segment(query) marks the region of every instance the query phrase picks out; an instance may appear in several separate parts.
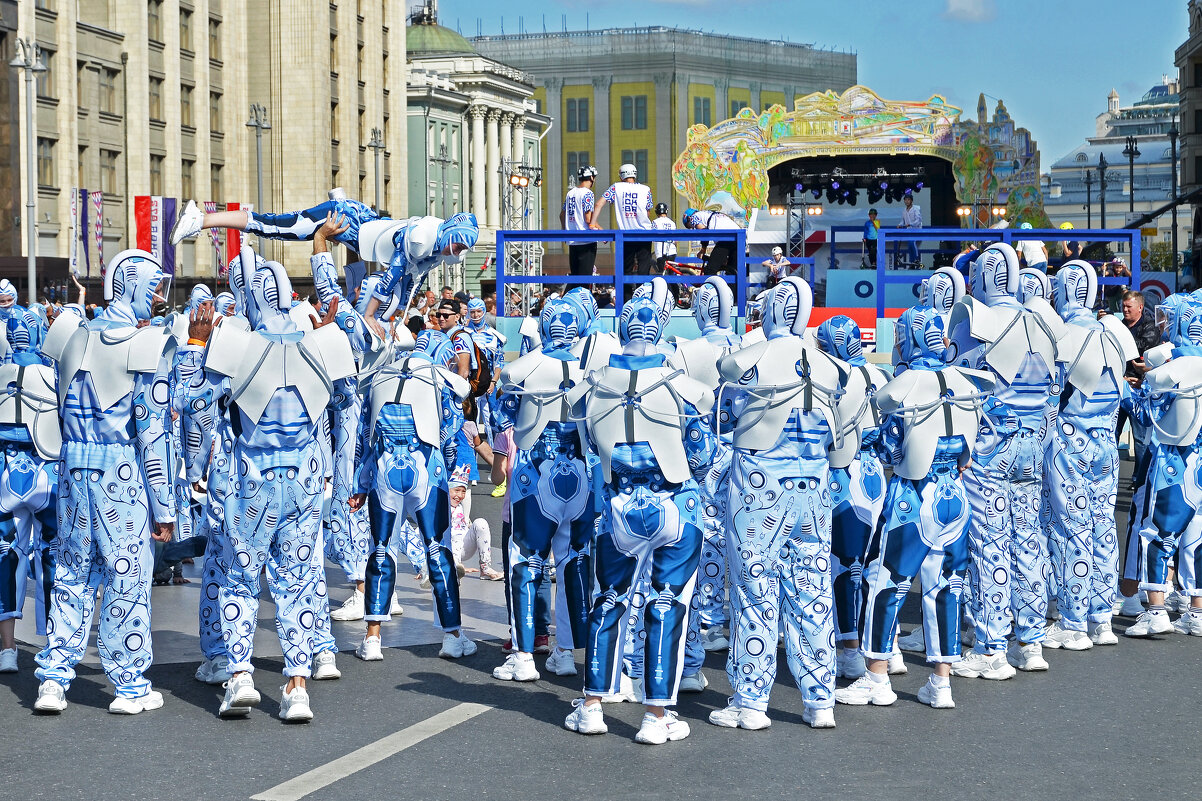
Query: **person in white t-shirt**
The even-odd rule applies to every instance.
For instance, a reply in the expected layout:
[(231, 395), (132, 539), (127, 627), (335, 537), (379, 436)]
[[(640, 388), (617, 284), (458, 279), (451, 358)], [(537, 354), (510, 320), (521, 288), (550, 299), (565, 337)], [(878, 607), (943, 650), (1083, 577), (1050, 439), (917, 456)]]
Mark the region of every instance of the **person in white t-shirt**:
[[(707, 276), (731, 273), (737, 265), (737, 261), (734, 257), (734, 243), (730, 241), (701, 242), (699, 255), (705, 260), (703, 271)], [(718, 211), (698, 210), (690, 208), (686, 210), (682, 220), (686, 228), (710, 230), (735, 230), (742, 227), (736, 221), (726, 214)], [(707, 248), (710, 253), (706, 259)]]
[[(600, 230), (599, 218), (607, 204), (613, 204), (616, 227), (621, 230), (652, 229), (653, 225), (648, 214), (653, 208), (653, 199), (650, 187), (637, 182), (637, 168), (632, 164), (622, 164), (619, 169), (620, 182), (611, 185), (596, 204), (590, 228)], [(650, 275), (652, 260), (652, 242), (627, 244), (625, 248), (624, 269), (626, 274)]]
[[(666, 263), (677, 258), (677, 247), (674, 241), (666, 240), (653, 242), (653, 250), (657, 271), (661, 274), (667, 274)], [(669, 215), (669, 208), (667, 204), (661, 202), (655, 206), (656, 218), (651, 222), (654, 228), (662, 230), (674, 230), (676, 225)], [(680, 284), (670, 282), (669, 287), (675, 299), (679, 300)]]
[[(922, 228), (923, 224), (921, 208), (914, 204), (913, 194), (907, 192), (903, 197), (904, 207), (899, 228), (907, 229)], [(909, 266), (921, 268), (919, 245), (917, 241), (910, 240), (905, 243)], [(895, 263), (896, 261), (896, 248), (895, 250)]]
[[(589, 231), (593, 218), (595, 199), (593, 191), (597, 170), (592, 166), (585, 166), (578, 171), (578, 185), (567, 193), (559, 218), (565, 230), (574, 231)], [(571, 275), (593, 275), (597, 249), (597, 242), (569, 241), (569, 270)]]
[[(1029, 239), (1013, 239), (1015, 249), (1019, 254), (1027, 267), (1046, 273), (1048, 265), (1048, 253), (1045, 243), (1039, 240)], [(1023, 222), (1020, 226), (1020, 230), (1033, 230), (1033, 225), (1028, 222)]]

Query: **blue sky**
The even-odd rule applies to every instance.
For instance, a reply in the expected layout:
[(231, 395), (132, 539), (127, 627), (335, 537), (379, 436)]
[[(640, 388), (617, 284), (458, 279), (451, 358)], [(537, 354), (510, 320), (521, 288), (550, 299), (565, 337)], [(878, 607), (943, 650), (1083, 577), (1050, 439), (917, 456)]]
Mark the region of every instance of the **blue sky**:
[(523, 0), (501, 5), (492, 0), (440, 0), (441, 23), (473, 37), (479, 23), (484, 34), (519, 33), (519, 16), (528, 32), (561, 30), (565, 14), (569, 31), (581, 29), (588, 28), (666, 25), (744, 36), (788, 39), (857, 53), (859, 81), (888, 99), (920, 100), (937, 93), (974, 115), (978, 93), (984, 92), (991, 111), (1000, 97), (1018, 124), (1030, 128), (1038, 144), (1044, 169), (1093, 133), (1095, 116), (1105, 110), (1107, 92), (1115, 87), (1124, 106), (1136, 100), (1166, 72), (1174, 73), (1173, 52), (1187, 37), (1187, 0), (901, 0), (789, 0), (785, 2), (753, 2), (749, 0), (593, 0)]

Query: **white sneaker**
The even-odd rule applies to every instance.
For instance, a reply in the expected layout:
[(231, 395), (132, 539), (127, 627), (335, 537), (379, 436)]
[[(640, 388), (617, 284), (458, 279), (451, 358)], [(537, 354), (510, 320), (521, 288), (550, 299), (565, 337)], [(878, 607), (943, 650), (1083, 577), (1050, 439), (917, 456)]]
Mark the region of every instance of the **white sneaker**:
[(579, 698), (572, 701), (573, 710), (565, 720), (564, 725), (566, 729), (587, 735), (605, 734), (608, 730), (603, 718), (602, 704), (585, 705), (585, 698)]
[(219, 709), (219, 716), (225, 718), (243, 717), (249, 714), (250, 710), (260, 702), (261, 698), (260, 693), (255, 689), (251, 673), (241, 673), (234, 676), (224, 684), (226, 692)]
[(1124, 632), (1125, 636), (1136, 638), (1146, 637), (1173, 632), (1173, 627), (1166, 611), (1148, 611), (1139, 615), (1135, 623)]
[(390, 616), (400, 616), (404, 614), (404, 610), (395, 591), (394, 592), (390, 600), (389, 613)]
[(1137, 595), (1129, 597), (1122, 597), (1122, 602), (1117, 614), (1128, 617), (1139, 617), (1145, 612), (1144, 608), (1137, 593)]
[(60, 713), (69, 705), (65, 699), (65, 687), (53, 680), (44, 680), (39, 687), (38, 696), (34, 705), (34, 710), (39, 713), (56, 714)]
[(1063, 648), (1067, 650), (1077, 651), (1090, 650), (1094, 644), (1085, 632), (1066, 628), (1062, 619), (1054, 622), (1046, 628), (1043, 644), (1048, 648), (1057, 649)]
[(1036, 643), (1022, 645), (1016, 640), (1008, 647), (1006, 660), (1016, 668), (1025, 672), (1046, 671), (1050, 667), (1042, 655), (1042, 643)]
[(532, 655), (516, 652), (509, 655), (503, 664), (492, 671), (493, 677), (500, 680), (507, 681), (529, 682), (538, 680), (540, 675), (536, 668)]
[(864, 675), (866, 669), (864, 657), (859, 650), (840, 649), (836, 655), (836, 676), (841, 678), (856, 679)]
[(577, 675), (577, 671), (574, 660), (574, 655), (573, 651), (556, 647), (552, 653), (546, 660), (545, 665), (547, 670), (551, 673), (558, 676), (572, 676)]
[(1088, 636), (1093, 644), (1099, 646), (1110, 646), (1117, 645), (1118, 641), (1117, 636), (1113, 633), (1111, 621), (1103, 621), (1105, 622), (1091, 623), (1088, 624)]
[(1202, 637), (1202, 610), (1197, 613), (1191, 612), (1187, 612), (1179, 617), (1173, 624), (1173, 629), (1180, 634)]
[(231, 675), (228, 669), (230, 659), (225, 655), (221, 655), (202, 662), (195, 673), (196, 680), (206, 684), (213, 685), (223, 684), (230, 679)]
[(1183, 614), (1188, 613), (1190, 606), (1190, 597), (1179, 591), (1175, 590), (1167, 595), (1164, 603), (1166, 610), (1172, 613)]
[(450, 633), (446, 633), (441, 648), (439, 652), (439, 656), (445, 658), (456, 659), (476, 653), (477, 649), (477, 645), (461, 632), (458, 636)]
[(974, 650), (968, 652), (958, 661), (952, 664), (951, 672), (954, 676), (970, 678), (982, 678), (990, 680), (1006, 680), (1016, 676), (1016, 669), (1009, 664), (1004, 653), (988, 654)]
[(363, 661), (383, 661), (381, 643), (381, 638), (377, 636), (365, 636), (364, 639), (357, 647), (354, 653), (356, 657)]
[(197, 206), (194, 200), (189, 200), (171, 230), (170, 239), (172, 246), (178, 246), (181, 241), (196, 236), (202, 229), (204, 214)]
[(899, 648), (904, 651), (925, 653), (926, 649), (925, 636), (924, 628), (921, 625), (915, 628), (906, 636), (897, 638), (896, 643)]
[(835, 700), (839, 703), (850, 705), (867, 705), (888, 706), (896, 702), (897, 694), (892, 690), (890, 681), (876, 681), (867, 673), (845, 688), (835, 690)]
[(355, 621), (363, 619), (365, 612), (365, 598), (362, 592), (355, 590), (352, 594), (338, 609), (331, 612), (330, 616), (332, 620), (344, 622), (347, 621)]
[(620, 703), (624, 702), (637, 703), (642, 703), (643, 698), (642, 679), (640, 678), (637, 684), (632, 678), (623, 673), (620, 678), (620, 685), (618, 693), (602, 697), (602, 703)]
[(951, 708), (955, 707), (950, 685), (946, 686), (934, 686), (929, 679), (918, 692), (917, 697), (920, 702), (937, 709)]
[(634, 739), (637, 743), (648, 744), (661, 744), (671, 741), (678, 741), (687, 738), (690, 733), (690, 726), (685, 722), (680, 720), (674, 710), (666, 710), (661, 718), (648, 712), (644, 714), (641, 726)]
[(304, 687), (296, 687), (290, 692), (286, 691), (286, 684), (281, 687), (282, 695), (280, 705), (279, 718), (286, 722), (310, 722), (314, 716), (310, 706), (308, 693)]
[(895, 640), (893, 651), (888, 661), (888, 666), (887, 671), (888, 675), (903, 675), (908, 673), (908, 666), (905, 664), (902, 653)]
[(708, 686), (708, 680), (700, 670), (696, 673), (682, 676), (679, 688), (679, 692), (684, 693), (699, 693), (704, 691)]
[(336, 652), (327, 650), (315, 655), (313, 665), (312, 679), (317, 680), (335, 680), (341, 678), (341, 673), (336, 664)]
[(149, 690), (144, 694), (135, 698), (131, 698), (120, 696), (116, 697), (109, 705), (108, 710), (111, 714), (134, 715), (144, 712), (162, 708), (164, 701), (162, 694), (153, 690)]
[(836, 725), (833, 712), (833, 708), (813, 708), (807, 706), (803, 708), (802, 717), (803, 722), (809, 724), (811, 728), (835, 728)]
[(722, 626), (714, 626), (701, 633), (703, 649), (708, 652), (713, 651), (725, 650), (729, 648), (729, 633), (726, 627)]
[(746, 730), (761, 730), (771, 727), (771, 720), (763, 711), (740, 707), (733, 698), (728, 698), (727, 706), (722, 709), (713, 710), (707, 718), (710, 723), (717, 726), (727, 728), (742, 728)]
[(14, 673), (18, 672), (17, 650), (14, 648), (9, 649), (0, 650), (0, 673)]

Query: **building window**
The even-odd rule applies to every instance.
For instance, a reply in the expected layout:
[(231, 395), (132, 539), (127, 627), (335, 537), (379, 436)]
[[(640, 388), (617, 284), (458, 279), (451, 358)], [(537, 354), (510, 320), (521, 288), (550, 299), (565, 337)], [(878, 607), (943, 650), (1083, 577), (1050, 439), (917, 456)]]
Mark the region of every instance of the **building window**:
[(1194, 79), (1193, 84), (1194, 87), (1202, 87), (1202, 62), (1193, 63), (1193, 75)]
[(589, 131), (589, 99), (568, 99), (567, 104), (566, 126), (567, 132), (585, 132)]
[(36, 93), (38, 97), (53, 98), (57, 96), (54, 93), (54, 52), (42, 50), (41, 56), (46, 69), (35, 74)]
[(54, 11), (54, 5), (52, 0), (35, 0), (35, 9), (49, 11)]
[(221, 101), (222, 97), (220, 93), (210, 92), (209, 117), (209, 127), (212, 132), (222, 132), (221, 107)]
[(337, 34), (330, 34), (330, 46), (329, 53), (330, 69), (331, 73), (338, 73), (337, 63)]
[(389, 62), (388, 55), (384, 54), (382, 58), (382, 85), (387, 88), (389, 84)]
[(357, 131), (358, 141), (360, 144), (364, 143), (366, 139), (365, 134), (365, 111), (361, 109), (358, 113)]
[(711, 123), (711, 102), (710, 98), (702, 97), (694, 97), (694, 104), (693, 123), (706, 125), (708, 127)]
[(638, 172), (639, 179), (646, 182), (649, 176), (648, 169), (648, 151), (645, 149), (638, 149), (634, 150), (625, 150), (621, 151), (621, 158), (623, 163), (627, 163), (634, 164)]
[(117, 114), (117, 95), (116, 88), (118, 71), (105, 68), (100, 70), (99, 79), (100, 111), (112, 114)]
[(163, 29), (162, 25), (163, 5), (162, 0), (149, 0), (147, 11), (148, 38), (159, 43), (163, 41)]
[(364, 47), (360, 45), (357, 48), (357, 80), (361, 83), (365, 81), (364, 72)]
[(117, 195), (117, 177), (118, 173), (117, 164), (119, 155), (117, 151), (106, 150), (102, 149), (99, 155), (99, 159), (101, 190), (106, 195)]
[(732, 100), (730, 103), (730, 117), (733, 118), (743, 109), (749, 106), (747, 102), (739, 100)]
[(208, 33), (209, 57), (211, 60), (220, 61), (222, 57), (220, 21), (212, 18), (208, 20)]
[(182, 126), (192, 127), (194, 125), (193, 112), (193, 87), (186, 85), (181, 85), (180, 90), (180, 103), (181, 117), (180, 121)]
[(193, 50), (192, 17), (192, 11), (181, 7), (179, 14), (180, 48), (189, 51)]
[(220, 202), (220, 198), (223, 196), (222, 175), (222, 166), (217, 164), (212, 164), (210, 170), (210, 190), (211, 200), (215, 202)]
[(194, 161), (188, 160), (183, 160), (181, 164), (181, 196), (186, 199), (190, 199), (194, 197), (194, 187), (193, 183), (194, 165)]
[(150, 159), (150, 180), (149, 184), (150, 194), (155, 195), (163, 195), (163, 174), (164, 156), (151, 154)]
[(638, 96), (622, 96), (620, 101), (621, 111), (621, 129), (626, 130), (645, 130), (647, 126), (647, 95)]
[(55, 141), (50, 139), (38, 138), (36, 146), (37, 173), (38, 185), (43, 186), (54, 186), (54, 149)]
[(163, 87), (163, 78), (149, 77), (149, 115), (152, 120), (157, 120), (161, 121), (163, 118), (163, 105), (162, 101)]
[(543, 113), (543, 101), (540, 99), (535, 99), (535, 109), (536, 113), (541, 114)]
[(82, 188), (87, 186), (86, 177), (86, 162), (87, 148), (80, 146), (78, 150), (77, 177), (77, 187)]
[(339, 141), (338, 110), (338, 105), (336, 102), (332, 102), (330, 108), (330, 120), (331, 140), (335, 141)]
[(567, 152), (567, 171), (570, 184), (574, 186), (578, 180), (578, 172), (580, 169), (590, 165), (589, 153), (586, 151), (579, 152)]

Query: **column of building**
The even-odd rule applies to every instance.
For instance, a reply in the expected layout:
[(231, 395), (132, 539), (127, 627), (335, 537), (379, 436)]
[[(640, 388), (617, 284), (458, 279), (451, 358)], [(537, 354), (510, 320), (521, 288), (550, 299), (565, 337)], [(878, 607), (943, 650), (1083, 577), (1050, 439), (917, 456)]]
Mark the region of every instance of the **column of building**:
[(488, 109), (481, 105), (474, 105), (468, 108), (468, 114), (471, 120), (471, 131), (470, 135), (471, 151), (471, 177), (470, 181), (471, 193), (471, 211), (479, 217), (484, 217), (486, 208), (485, 177), (486, 166), (484, 120)]
[(495, 109), (490, 109), (486, 115), (487, 127), (487, 148), (486, 179), (487, 193), (486, 207), (487, 226), (494, 228), (499, 227), (501, 218), (500, 199), (500, 167), (499, 122), (502, 111)]
[(752, 81), (749, 83), (750, 95), (750, 107), (759, 115), (763, 110), (761, 102), (761, 84), (757, 81)]
[[(566, 191), (567, 183), (563, 175), (564, 163), (562, 115), (562, 105), (561, 98), (563, 82), (562, 78), (547, 78), (544, 84), (546, 95), (545, 113), (554, 120), (547, 138), (546, 165), (546, 184), (550, 189), (544, 196), (547, 203), (558, 203), (561, 195)], [(544, 219), (551, 219), (554, 215), (550, 214), (551, 209), (544, 207)]]
[[(671, 136), (672, 127), (671, 100), (670, 92), (672, 80), (670, 73), (665, 72), (654, 75), (655, 92), (654, 99), (656, 132), (655, 136), (654, 171), (654, 183), (652, 187), (655, 197), (666, 202), (674, 195), (672, 188), (672, 167), (674, 156), (677, 150), (672, 147)], [(651, 184), (651, 175), (643, 179)]]
[[(510, 160), (520, 164), (520, 160), (513, 160), (512, 155), (513, 149), (512, 144), (513, 140), (512, 133), (512, 122), (515, 115), (510, 112), (503, 112), (500, 116), (499, 125), (500, 123), (499, 133), (500, 137), (499, 156), (501, 160)], [(500, 180), (504, 181), (508, 180), (508, 175), (502, 175)]]
[(592, 156), (593, 165), (597, 167), (599, 174), (598, 182), (603, 188), (617, 181), (616, 170), (611, 171), (610, 152), (610, 99), (609, 92), (611, 81), (610, 76), (596, 76), (591, 80), (594, 89), (593, 102), (593, 112), (595, 127), (594, 147), (596, 152)]

